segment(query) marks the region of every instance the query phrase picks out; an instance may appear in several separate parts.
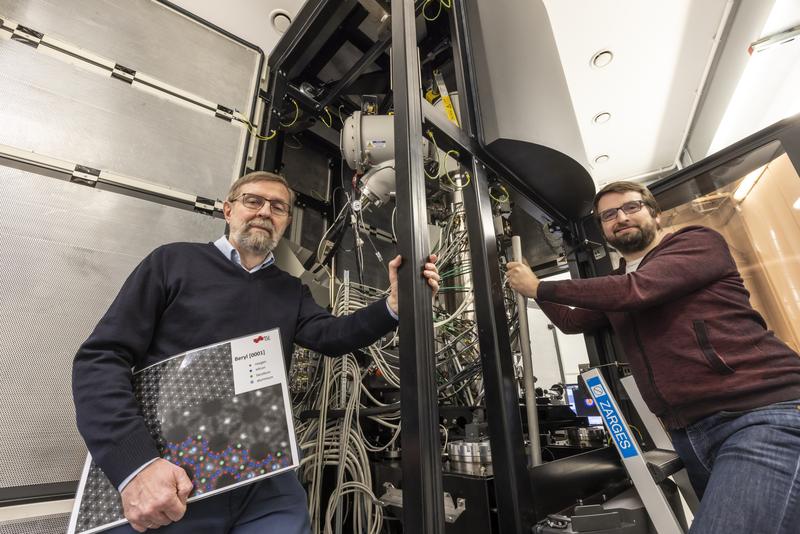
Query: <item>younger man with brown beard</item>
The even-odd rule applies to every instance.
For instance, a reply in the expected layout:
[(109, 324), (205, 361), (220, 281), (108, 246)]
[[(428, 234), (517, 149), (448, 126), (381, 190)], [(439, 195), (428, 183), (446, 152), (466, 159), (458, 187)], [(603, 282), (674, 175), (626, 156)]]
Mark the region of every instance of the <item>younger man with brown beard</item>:
[(595, 197), (594, 206), (605, 239), (623, 255), (622, 265), (612, 276), (541, 283), (526, 265), (511, 261), (508, 266), (509, 285), (524, 295), (535, 298), (546, 315), (565, 333), (584, 333), (611, 326), (622, 343), (636, 382), (650, 410), (662, 419), (702, 501), (690, 532), (697, 534), (740, 532), (769, 534), (797, 532), (800, 515), (800, 357), (768, 330), (763, 317), (750, 306), (749, 295), (722, 235), (706, 227), (691, 226), (666, 234), (660, 226), (660, 209), (649, 190), (632, 182), (615, 182), (604, 187)]

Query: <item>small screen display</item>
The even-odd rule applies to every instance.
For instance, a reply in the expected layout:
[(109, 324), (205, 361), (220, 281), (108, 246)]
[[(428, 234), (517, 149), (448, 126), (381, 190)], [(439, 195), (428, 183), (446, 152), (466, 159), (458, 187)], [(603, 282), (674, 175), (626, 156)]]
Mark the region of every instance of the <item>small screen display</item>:
[(586, 390), (578, 384), (566, 384), (565, 389), (567, 402), (575, 413), (579, 416), (583, 416), (588, 418), (588, 422), (590, 426), (602, 425), (602, 420), (593, 400)]

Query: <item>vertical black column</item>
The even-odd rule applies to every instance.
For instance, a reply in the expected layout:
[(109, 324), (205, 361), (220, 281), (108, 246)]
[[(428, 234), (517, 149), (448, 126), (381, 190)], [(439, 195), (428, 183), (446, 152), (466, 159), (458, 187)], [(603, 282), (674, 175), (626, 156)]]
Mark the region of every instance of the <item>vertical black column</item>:
[(460, 120), (462, 130), (470, 137), (476, 138), (481, 129), (479, 109), (475, 88), (476, 84), (472, 77), (473, 72), (469, 36), (469, 29), (466, 8), (464, 1), (460, 0), (453, 3), (450, 18), (451, 41), (459, 102)]
[[(494, 482), (500, 532), (528, 533), (534, 521), (534, 506), (524, 447), (517, 388), (503, 297), (502, 276), (500, 271), (497, 244), (493, 226), (486, 171), (482, 165), (473, 158), (473, 186), (464, 192), (464, 205), (467, 217), (474, 285), (474, 299), (484, 380), (485, 394), (493, 461)], [(454, 2), (451, 19), (451, 34), (463, 129), (469, 136), (477, 139), (481, 137), (480, 113), (472, 65), (467, 0)]]
[(288, 82), (281, 65), (278, 65), (277, 70), (270, 74), (270, 82), (268, 90), (268, 101), (263, 114), (260, 135), (270, 137), (272, 130), (276, 132), (275, 137), (260, 142), (256, 160), (256, 169), (272, 172), (279, 172), (282, 158), (283, 134), (279, 129), (281, 120), (275, 112), (276, 108), (280, 109), (283, 105), (284, 98), (288, 87)]
[(473, 158), (473, 185), (464, 191), (464, 201), (467, 219), (474, 285), (474, 299), (479, 338), (494, 475), (494, 485), (497, 503), (500, 532), (521, 534), (530, 532), (534, 517), (532, 496), (523, 441), (519, 401), (503, 297), (502, 278), (500, 270), (496, 238), (493, 225), (486, 172), (483, 166)]
[(413, 533), (435, 534), (444, 532), (444, 514), (437, 397), (432, 306), (430, 290), (420, 273), (430, 251), (427, 224), (425, 184), (421, 146), (422, 129), (420, 76), (418, 62), (414, 2), (410, 0), (394, 0), (392, 4), (392, 73), (395, 113), (394, 119), (397, 220), (399, 249), (404, 259), (399, 274), (400, 353), (403, 501), (403, 531)]

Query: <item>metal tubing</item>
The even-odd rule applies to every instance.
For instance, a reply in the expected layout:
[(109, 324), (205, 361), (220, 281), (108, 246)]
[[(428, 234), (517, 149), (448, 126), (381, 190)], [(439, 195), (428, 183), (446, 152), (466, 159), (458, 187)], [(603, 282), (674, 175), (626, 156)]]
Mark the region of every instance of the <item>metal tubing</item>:
[(548, 327), (552, 334), (554, 345), (556, 352), (557, 361), (559, 368), (559, 373), (562, 384), (566, 384), (566, 378), (564, 370), (564, 366), (562, 358), (562, 354), (560, 349), (560, 345), (557, 332), (555, 326), (549, 323)]
[(400, 354), (403, 498), (403, 531), (430, 534), (444, 534), (444, 509), (435, 363), (433, 318), (431, 292), (421, 272), (430, 250), (427, 227), (426, 195), (422, 151), (421, 87), (416, 38), (414, 3), (407, 1), (394, 1), (392, 5), (392, 76), (394, 88), (396, 154), (395, 158), (398, 244), (403, 260), (399, 273)]
[(485, 395), (495, 482), (494, 486), (498, 512), (499, 532), (516, 534), (529, 533), (534, 519), (534, 507), (523, 443), (523, 437), (516, 380), (504, 300), (496, 237), (494, 231), (486, 170), (474, 157), (471, 171), (474, 184), (463, 192), (467, 219), (474, 285), (474, 302), (485, 388)]
[[(538, 418), (534, 380), (533, 364), (531, 346), (530, 331), (528, 322), (526, 297), (515, 291), (519, 325), (518, 334), (520, 350), (522, 354), (525, 398), (529, 440), (529, 453), (531, 465), (536, 467), (542, 463)], [(512, 245), (514, 260), (518, 262), (523, 262), (521, 240), (519, 236), (515, 234), (512, 238)]]

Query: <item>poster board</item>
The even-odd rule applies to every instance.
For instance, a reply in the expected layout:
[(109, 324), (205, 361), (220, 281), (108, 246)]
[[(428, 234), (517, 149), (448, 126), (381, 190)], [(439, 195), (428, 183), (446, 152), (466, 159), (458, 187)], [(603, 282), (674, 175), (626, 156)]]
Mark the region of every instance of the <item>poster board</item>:
[[(133, 373), (133, 386), (142, 414), (163, 458), (183, 468), (192, 480), (194, 487), (188, 499), (189, 503), (296, 468), (299, 464), (285, 363), (278, 328), (203, 347), (177, 355)], [(69, 523), (68, 534), (90, 534), (108, 529), (125, 523), (120, 495), (88, 454)]]

